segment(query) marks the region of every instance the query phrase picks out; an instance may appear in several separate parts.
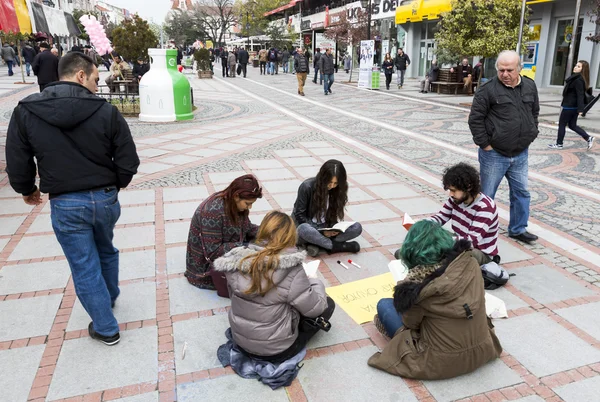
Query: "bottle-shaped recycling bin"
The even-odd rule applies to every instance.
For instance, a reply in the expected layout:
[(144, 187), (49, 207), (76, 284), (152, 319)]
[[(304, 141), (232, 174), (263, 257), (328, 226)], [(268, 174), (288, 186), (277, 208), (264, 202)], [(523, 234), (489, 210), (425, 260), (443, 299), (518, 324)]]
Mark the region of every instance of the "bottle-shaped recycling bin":
[(168, 122), (193, 119), (190, 85), (187, 78), (177, 70), (177, 49), (157, 49), (153, 48), (147, 50), (150, 57), (150, 70), (142, 78), (139, 85), (140, 103), (140, 112), (139, 117), (140, 121), (153, 122)]

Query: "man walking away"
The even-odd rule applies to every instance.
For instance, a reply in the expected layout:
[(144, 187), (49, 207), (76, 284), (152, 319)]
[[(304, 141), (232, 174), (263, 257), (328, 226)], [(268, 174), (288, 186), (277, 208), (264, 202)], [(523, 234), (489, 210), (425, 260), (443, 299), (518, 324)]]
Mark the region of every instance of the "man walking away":
[(284, 50), (282, 54), (282, 61), (283, 69), (283, 73), (288, 73), (289, 71), (289, 64), (290, 52), (286, 49), (288, 48), (284, 48)]
[[(99, 77), (98, 70), (91, 59), (82, 53), (72, 52), (62, 56), (59, 65), (59, 74), (61, 81), (50, 85), (41, 93), (31, 95), (19, 102), (12, 115), (7, 134), (6, 153), (7, 171), (11, 187), (22, 196), (28, 205), (42, 204), (41, 192), (49, 194), (53, 229), (69, 264), (77, 296), (92, 320), (87, 329), (91, 337), (107, 345), (115, 345), (120, 339), (118, 323), (113, 314), (112, 307), (120, 293), (118, 285), (119, 269), (119, 252), (113, 245), (113, 231), (121, 211), (117, 192), (128, 185), (137, 171), (139, 160), (128, 125), (116, 108), (95, 94)], [(40, 176), (40, 189), (35, 185), (36, 169)]]
[(275, 65), (277, 62), (277, 52), (275, 48), (273, 48), (269, 51), (269, 55), (268, 57), (269, 63), (268, 74), (273, 75), (275, 74)]
[(321, 50), (320, 48), (316, 48), (315, 53), (313, 60), (313, 65), (315, 72), (313, 83), (317, 84), (317, 77), (319, 76), (319, 84), (322, 86), (323, 82), (322, 69), (321, 71), (321, 75), (319, 75), (319, 70), (320, 70), (319, 64), (322, 54), (321, 55)]
[(398, 53), (395, 59), (395, 64), (397, 75), (397, 84), (399, 89), (403, 88), (404, 79), (407, 67), (411, 63), (408, 55), (404, 53), (402, 48), (398, 48)]
[(26, 70), (27, 76), (30, 76), (31, 70), (31, 63), (32, 65), (34, 58), (35, 60), (36, 53), (34, 49), (30, 44), (31, 43), (26, 43), (25, 47), (22, 50), (22, 55), (24, 59), (25, 63)]
[(235, 78), (236, 71), (236, 56), (232, 49), (230, 50), (228, 54), (229, 75), (231, 78)]
[(538, 136), (538, 118), (540, 109), (537, 88), (533, 80), (520, 75), (520, 55), (513, 51), (505, 50), (499, 54), (496, 64), (497, 75), (476, 92), (468, 122), (475, 144), (479, 146), (478, 155), (482, 188), (483, 193), (493, 199), (503, 176), (508, 179), (510, 198), (510, 217), (508, 229), (509, 236), (523, 242), (533, 243), (538, 237), (526, 231), (529, 216), (530, 196), (528, 189), (528, 147)]
[(8, 76), (10, 76), (14, 75), (12, 67), (13, 67), (13, 63), (15, 62), (16, 56), (14, 49), (7, 43), (4, 43), (3, 47), (0, 50), (0, 55), (2, 59), (7, 64), (8, 70)]
[(323, 77), (324, 87), (323, 85), (325, 95), (332, 94), (331, 87), (334, 81), (334, 65), (333, 56), (329, 47), (325, 52), (325, 54), (322, 54), (319, 60), (319, 68), (321, 71), (321, 76)]
[(258, 54), (260, 66), (260, 75), (266, 74), (266, 66), (268, 58), (268, 53), (266, 49), (262, 48), (259, 52)]
[(38, 83), (41, 93), (47, 85), (58, 80), (58, 69), (59, 59), (50, 50), (50, 45), (44, 42), (40, 45), (41, 51), (34, 59), (32, 66), (33, 72), (38, 78)]
[(239, 50), (238, 55), (238, 62), (240, 63), (242, 72), (244, 78), (246, 78), (247, 72), (247, 67), (249, 60), (249, 55), (245, 47), (243, 47)]
[(309, 68), (309, 61), (302, 48), (298, 48), (297, 53), (294, 60), (294, 65), (297, 77), (298, 85), (298, 95), (305, 96), (303, 89), (306, 82), (307, 75), (310, 73)]

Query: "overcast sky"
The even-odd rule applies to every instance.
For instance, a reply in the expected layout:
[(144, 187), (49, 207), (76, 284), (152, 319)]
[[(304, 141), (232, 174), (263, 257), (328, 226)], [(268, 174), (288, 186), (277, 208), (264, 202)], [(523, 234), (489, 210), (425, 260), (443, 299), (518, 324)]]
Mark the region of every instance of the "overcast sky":
[(171, 0), (105, 0), (110, 4), (127, 9), (132, 13), (138, 13), (143, 18), (148, 20), (152, 19), (154, 22), (159, 24), (163, 22), (165, 17), (171, 6)]

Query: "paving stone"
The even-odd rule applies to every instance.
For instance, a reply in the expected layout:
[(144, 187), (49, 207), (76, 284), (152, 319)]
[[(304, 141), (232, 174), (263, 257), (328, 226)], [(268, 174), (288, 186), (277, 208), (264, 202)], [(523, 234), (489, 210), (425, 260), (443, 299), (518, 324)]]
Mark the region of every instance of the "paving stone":
[[(113, 311), (116, 319), (120, 323), (148, 320), (156, 318), (156, 284), (153, 282), (142, 282), (138, 283), (133, 283), (120, 287), (121, 292), (115, 304)], [(91, 319), (77, 298), (67, 325), (67, 331), (86, 329)]]
[(576, 282), (566, 277), (559, 272), (543, 265), (535, 265), (510, 270), (517, 275), (510, 279), (512, 285), (529, 296), (541, 303), (554, 303), (563, 300), (593, 295), (595, 293)]
[(373, 237), (379, 244), (383, 246), (399, 244), (403, 242), (406, 236), (407, 232), (402, 226), (400, 221), (395, 221), (391, 222), (384, 222), (363, 224), (363, 231), (365, 231)]
[(194, 157), (186, 155), (175, 155), (177, 156), (173, 156), (165, 158), (160, 159), (160, 163), (161, 162), (167, 163), (175, 165), (180, 165), (187, 164), (199, 161), (199, 158)]
[(0, 330), (0, 342), (5, 341), (47, 335), (50, 331), (62, 298), (62, 294), (1, 301), (0, 302)]
[(3, 373), (0, 377), (0, 386), (2, 390), (2, 399), (5, 401), (27, 401), (29, 393), (35, 377), (44, 351), (45, 345), (37, 345), (28, 347), (4, 350), (0, 351), (0, 373)]
[(348, 189), (348, 196), (349, 202), (353, 202), (370, 201), (375, 199), (370, 195), (361, 189), (353, 186)]
[[(373, 251), (369, 252), (363, 252), (356, 254), (349, 254), (342, 257), (336, 256), (324, 259), (325, 263), (336, 276), (341, 283), (346, 283), (382, 274), (389, 272), (388, 264), (391, 260), (379, 251)], [(360, 269), (348, 263), (348, 258), (362, 267)], [(338, 259), (350, 269), (347, 270), (337, 263)]]
[(135, 207), (126, 207), (121, 209), (121, 215), (117, 223), (118, 225), (140, 223), (146, 223), (155, 221), (155, 211), (154, 206), (137, 206)]
[[(217, 351), (218, 347), (226, 342), (225, 331), (229, 327), (229, 323), (227, 314), (220, 314), (212, 316), (195, 319), (186, 320), (173, 323), (174, 345), (176, 368), (176, 374), (178, 375), (222, 366), (217, 357)], [(186, 341), (188, 345), (186, 351), (185, 359), (182, 359), (182, 350)]]
[(154, 224), (149, 226), (118, 228), (114, 230), (114, 246), (120, 249), (124, 249), (148, 246), (155, 246), (155, 228)]
[(377, 172), (377, 170), (370, 166), (366, 164), (361, 163), (358, 163), (354, 164), (346, 164), (344, 165), (348, 175), (358, 174), (365, 173), (373, 173)]
[(31, 225), (26, 232), (27, 234), (34, 233), (41, 233), (52, 232), (53, 234), (53, 229), (50, 214), (39, 214)]
[(124, 191), (120, 191), (118, 196), (121, 206), (130, 205), (142, 204), (155, 203), (155, 190), (125, 190)]
[(66, 260), (54, 261), (25, 264), (11, 265), (5, 266), (0, 269), (0, 294), (4, 295), (22, 293), (61, 288), (65, 288), (71, 274), (69, 266)]
[(153, 392), (136, 395), (129, 397), (113, 400), (113, 402), (158, 402), (159, 398), (158, 390)]
[(512, 401), (515, 402), (544, 402), (544, 399), (543, 399), (537, 395), (531, 395), (526, 397), (525, 397), (514, 400)]
[(352, 240), (358, 242), (362, 250), (363, 249), (372, 247), (372, 244), (367, 241), (363, 236), (360, 236)]
[(295, 167), (293, 168), (296, 173), (300, 175), (303, 179), (311, 178), (316, 176), (319, 170), (319, 166), (312, 166), (308, 167)]
[(368, 338), (368, 334), (364, 330), (361, 325), (357, 324), (338, 304), (330, 320), (332, 328), (329, 332), (319, 331), (308, 343), (307, 348), (311, 349), (335, 345), (347, 342)]
[(293, 209), (293, 207), (297, 197), (297, 193), (281, 193), (277, 194), (273, 194), (272, 196), (282, 209)]
[(600, 302), (596, 302), (577, 306), (554, 310), (557, 314), (564, 318), (579, 328), (598, 340), (600, 340), (600, 321), (597, 319), (593, 319), (593, 317), (598, 317), (600, 310)]
[(423, 197), (413, 198), (398, 200), (393, 200), (389, 202), (401, 211), (410, 215), (430, 215), (438, 212), (441, 208), (441, 204), (429, 198)]
[(507, 289), (503, 287), (493, 290), (486, 290), (486, 292), (490, 294), (499, 298), (505, 302), (507, 310), (515, 310), (523, 307), (527, 307), (530, 305), (515, 295)]
[(253, 170), (258, 169), (280, 169), (285, 167), (277, 160), (275, 159), (259, 159), (255, 160), (246, 160), (245, 162), (248, 167)]
[(427, 381), (423, 382), (434, 398), (439, 402), (451, 401), (468, 397), (474, 395), (517, 384), (522, 382), (520, 376), (499, 359), (497, 359), (471, 373), (447, 380)]
[[(397, 401), (408, 402), (417, 401), (417, 399), (404, 382), (397, 377), (371, 367), (365, 364), (369, 357), (379, 350), (372, 346), (351, 351), (308, 360), (304, 362), (304, 366), (299, 372), (298, 377), (308, 401)], [(353, 384), (368, 384), (368, 386), (350, 386)], [(323, 384), (326, 378), (326, 385)]]
[(219, 297), (215, 291), (196, 288), (188, 282), (186, 278), (177, 278), (169, 280), (170, 310), (172, 315), (219, 308), (231, 305), (230, 299)]
[(560, 372), (600, 361), (600, 351), (578, 337), (542, 313), (534, 313), (523, 316), (514, 317), (507, 320), (495, 320), (496, 333), (504, 349), (513, 356), (533, 374), (540, 377)]
[(291, 179), (297, 177), (287, 169), (283, 168), (278, 169), (271, 169), (257, 170), (253, 170), (253, 174), (261, 181), (266, 181), (286, 179)]
[[(254, 134), (250, 137), (256, 138), (259, 138), (264, 140), (268, 140), (280, 137), (282, 135), (278, 134), (260, 133), (258, 134)], [(263, 129), (270, 129), (270, 127), (266, 127)]]
[(174, 133), (176, 134), (172, 134), (164, 135), (160, 136), (160, 138), (164, 138), (172, 140), (178, 140), (186, 138), (190, 138), (190, 135), (188, 134), (178, 134)]
[(284, 158), (284, 160), (289, 166), (296, 167), (316, 166), (320, 166), (324, 163), (323, 162), (313, 157), (298, 157), (294, 158)]
[(501, 264), (511, 263), (513, 262), (522, 261), (534, 258), (535, 257), (529, 254), (517, 247), (511, 242), (506, 241), (502, 239), (498, 239), (497, 246), (498, 244), (499, 253), (501, 257)]
[(140, 150), (137, 152), (139, 157), (146, 158), (152, 158), (158, 156), (164, 155), (170, 153), (169, 151), (161, 149), (152, 148), (148, 148), (146, 149)]
[(187, 242), (189, 233), (190, 222), (175, 222), (171, 223), (165, 223), (165, 238), (166, 244), (170, 244), (183, 242)]
[(137, 143), (153, 145), (162, 143), (169, 142), (169, 140), (164, 138), (145, 138), (147, 139), (136, 140), (135, 142)]
[(181, 134), (190, 134), (198, 135), (206, 133), (212, 131), (212, 128), (196, 128), (187, 130), (181, 132)]
[(418, 193), (409, 187), (401, 184), (385, 184), (387, 185), (371, 186), (367, 186), (367, 189), (374, 193), (381, 198), (386, 200), (398, 198), (406, 198), (420, 195)]
[(246, 137), (248, 138), (241, 138), (233, 139), (232, 142), (242, 144), (251, 145), (263, 142), (263, 139)]
[(19, 214), (24, 214), (28, 213), (32, 211), (34, 207), (24, 203), (23, 199), (20, 197), (18, 198), (2, 199), (2, 208), (0, 208), (0, 215)]
[(222, 154), (224, 152), (221, 150), (210, 149), (206, 148), (208, 149), (202, 149), (186, 153), (189, 155), (198, 156), (205, 158), (206, 158)]
[(123, 281), (126, 280), (151, 277), (155, 276), (156, 269), (155, 254), (155, 250), (140, 250), (142, 251), (124, 252), (119, 253), (119, 280)]
[(383, 204), (379, 202), (372, 202), (355, 205), (350, 205), (346, 206), (346, 211), (353, 221), (362, 222), (387, 219), (400, 217), (398, 214), (391, 210)]
[(145, 162), (143, 160), (138, 169), (138, 172), (143, 173), (151, 174), (168, 170), (174, 166), (167, 164), (155, 162)]
[(166, 252), (167, 258), (167, 270), (168, 274), (182, 273), (186, 271), (186, 259), (187, 247), (183, 246), (184, 247), (177, 247), (167, 248)]
[(0, 218), (0, 235), (13, 235), (19, 228), (27, 216), (24, 215), (20, 216)]
[(290, 179), (288, 180), (281, 180), (276, 182), (272, 182), (268, 181), (260, 184), (271, 194), (293, 192), (297, 193), (299, 187), (302, 182), (297, 179)]
[(336, 159), (336, 156), (340, 155), (344, 155), (346, 153), (342, 150), (334, 147), (329, 147), (325, 148), (316, 148), (310, 149), (310, 152), (314, 153), (315, 155), (320, 156), (326, 159), (326, 158), (331, 156), (331, 159)]
[[(5, 239), (0, 239), (0, 253), (6, 245), (10, 240), (10, 238), (3, 238)], [(10, 258), (9, 259), (10, 261)]]
[[(310, 156), (305, 150), (301, 149), (285, 149), (281, 150), (276, 150), (274, 151), (276, 155), (283, 158), (300, 157), (308, 157)], [(259, 135), (255, 135), (256, 138)]]
[[(206, 137), (211, 138), (220, 139), (222, 140), (234, 137), (241, 135), (245, 133), (245, 129), (244, 132), (231, 132), (234, 130), (228, 129), (229, 132), (217, 133), (208, 134)], [(223, 142), (226, 144), (229, 142)]]
[[(202, 137), (201, 138), (185, 139), (184, 143), (196, 145), (204, 145), (216, 142), (217, 140), (218, 139)], [(222, 152), (217, 152), (220, 153)]]
[(195, 147), (195, 145), (191, 144), (174, 143), (174, 144), (161, 145), (161, 148), (167, 149), (173, 151), (180, 151), (191, 148)]
[(307, 148), (325, 148), (330, 147), (333, 145), (329, 142), (325, 141), (306, 141), (304, 142), (299, 142), (300, 145)]
[(215, 144), (211, 144), (209, 147), (213, 149), (221, 150), (226, 151), (232, 151), (247, 147), (243, 144), (229, 143), (217, 143)]
[(334, 159), (335, 159), (345, 164), (356, 163), (362, 162), (361, 161), (349, 155), (345, 154), (343, 155), (336, 155)]
[(153, 326), (133, 330), (121, 331), (121, 339), (117, 347), (109, 347), (89, 337), (64, 341), (59, 357), (47, 398), (49, 400), (64, 398), (145, 382), (154, 382), (158, 381), (157, 336), (157, 327)]
[(558, 387), (552, 389), (566, 402), (597, 402), (600, 394), (600, 377), (593, 377)]
[(24, 260), (37, 258), (52, 257), (63, 255), (63, 251), (54, 234), (50, 235), (30, 236), (23, 237), (17, 245), (8, 259), (9, 261), (18, 260)]
[(247, 172), (243, 171), (231, 171), (233, 172), (217, 173), (209, 173), (209, 177), (212, 183), (225, 183), (229, 184), (230, 183), (235, 179), (241, 176), (248, 174)]
[[(0, 198), (14, 198), (18, 199), (22, 201), (22, 199), (21, 195), (15, 192), (10, 185), (6, 185), (0, 188)], [(0, 175), (0, 176), (4, 176), (1, 179), (2, 181), (5, 176), (6, 175)], [(2, 200), (3, 203), (6, 200)]]
[(268, 386), (261, 383), (255, 380), (245, 379), (236, 375), (228, 375), (209, 380), (182, 384), (177, 386), (177, 397), (179, 402), (194, 402), (204, 400), (218, 402), (216, 401), (236, 400), (238, 401), (251, 399), (257, 401), (287, 402), (288, 398), (284, 388), (273, 390)]
[(351, 180), (353, 180), (362, 185), (368, 185), (381, 184), (392, 183), (396, 182), (396, 180), (384, 174), (380, 173), (373, 173), (371, 174), (360, 174), (351, 176)]
[(252, 206), (251, 211), (255, 212), (262, 211), (269, 211), (273, 210), (273, 208), (265, 198), (259, 198), (254, 202)]
[(209, 196), (206, 186), (196, 186), (192, 187), (168, 188), (163, 189), (163, 201), (168, 202), (172, 201), (176, 201), (197, 200), (199, 204), (203, 200)]
[(193, 202), (173, 203), (168, 204), (164, 204), (164, 219), (167, 220), (188, 219), (192, 218), (199, 205), (198, 200)]
[(252, 223), (260, 226), (263, 220), (266, 215), (266, 213), (251, 213), (249, 217)]

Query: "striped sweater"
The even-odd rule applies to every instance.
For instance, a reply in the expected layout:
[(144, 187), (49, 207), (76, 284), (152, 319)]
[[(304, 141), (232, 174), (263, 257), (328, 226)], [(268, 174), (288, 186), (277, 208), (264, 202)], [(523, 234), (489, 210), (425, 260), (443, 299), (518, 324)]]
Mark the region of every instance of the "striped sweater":
[(474, 248), (478, 249), (489, 256), (494, 256), (498, 254), (497, 244), (499, 223), (498, 222), (498, 216), (495, 204), (493, 200), (481, 192), (474, 201), (468, 206), (463, 203), (459, 205), (454, 202), (451, 197), (448, 199), (437, 214), (429, 218), (443, 225), (451, 219), (452, 230), (461, 238), (470, 240)]

